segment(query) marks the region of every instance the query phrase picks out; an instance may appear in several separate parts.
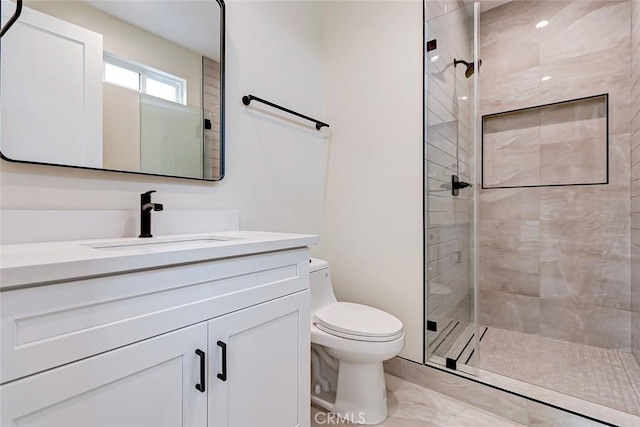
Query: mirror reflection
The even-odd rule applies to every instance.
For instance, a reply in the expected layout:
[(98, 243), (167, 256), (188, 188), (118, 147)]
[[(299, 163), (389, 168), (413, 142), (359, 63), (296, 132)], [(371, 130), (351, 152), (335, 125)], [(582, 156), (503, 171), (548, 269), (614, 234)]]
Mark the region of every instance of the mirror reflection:
[[(24, 1), (21, 16), (0, 41), (1, 129), (0, 150), (5, 158), (12, 160), (212, 180), (223, 178), (222, 84), (223, 42), (220, 35), (224, 17), (223, 4), (215, 0), (81, 1)], [(2, 24), (9, 20), (15, 9), (15, 3), (2, 1)]]

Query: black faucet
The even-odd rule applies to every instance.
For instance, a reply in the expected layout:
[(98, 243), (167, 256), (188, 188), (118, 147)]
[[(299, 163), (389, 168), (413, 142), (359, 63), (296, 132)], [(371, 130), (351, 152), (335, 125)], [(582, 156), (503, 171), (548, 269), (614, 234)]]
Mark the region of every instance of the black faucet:
[(163, 205), (158, 203), (151, 203), (151, 194), (157, 191), (154, 190), (147, 192), (140, 195), (141, 201), (140, 207), (141, 223), (141, 232), (139, 236), (141, 238), (148, 238), (153, 237), (151, 233), (151, 211), (163, 211)]

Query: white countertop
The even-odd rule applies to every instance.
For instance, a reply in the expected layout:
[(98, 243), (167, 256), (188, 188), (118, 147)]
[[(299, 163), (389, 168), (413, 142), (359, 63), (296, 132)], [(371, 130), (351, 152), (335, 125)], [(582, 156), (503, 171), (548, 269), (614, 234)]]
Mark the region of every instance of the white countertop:
[[(303, 247), (318, 243), (318, 236), (297, 234), (248, 231), (217, 232), (154, 237), (149, 239), (127, 238), (83, 241), (69, 241), (0, 245), (0, 290), (51, 283), (74, 279), (195, 262)], [(197, 241), (179, 244), (174, 246), (163, 244), (145, 244), (156, 241), (202, 239), (217, 237), (227, 240), (213, 242)], [(119, 244), (119, 248), (101, 248), (92, 246)], [(144, 242), (141, 246), (121, 246), (130, 243)]]

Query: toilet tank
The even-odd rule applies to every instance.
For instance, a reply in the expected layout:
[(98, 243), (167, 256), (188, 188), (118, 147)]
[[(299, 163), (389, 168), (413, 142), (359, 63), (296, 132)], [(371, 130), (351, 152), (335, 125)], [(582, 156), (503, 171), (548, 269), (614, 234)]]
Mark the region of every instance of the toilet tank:
[(335, 295), (333, 291), (329, 267), (328, 262), (317, 258), (311, 258), (309, 266), (310, 276), (311, 304), (311, 314), (325, 306), (337, 302)]

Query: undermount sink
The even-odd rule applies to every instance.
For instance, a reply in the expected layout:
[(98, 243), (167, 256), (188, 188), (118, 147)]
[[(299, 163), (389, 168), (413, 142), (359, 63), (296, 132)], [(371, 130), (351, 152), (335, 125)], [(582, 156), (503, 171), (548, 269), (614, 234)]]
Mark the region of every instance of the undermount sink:
[(216, 245), (231, 240), (237, 240), (236, 238), (232, 238), (213, 236), (204, 236), (200, 237), (151, 238), (138, 239), (131, 239), (112, 241), (93, 242), (82, 245), (95, 249), (104, 250), (121, 250), (141, 248), (156, 248), (160, 249), (175, 248), (181, 248), (187, 246)]

